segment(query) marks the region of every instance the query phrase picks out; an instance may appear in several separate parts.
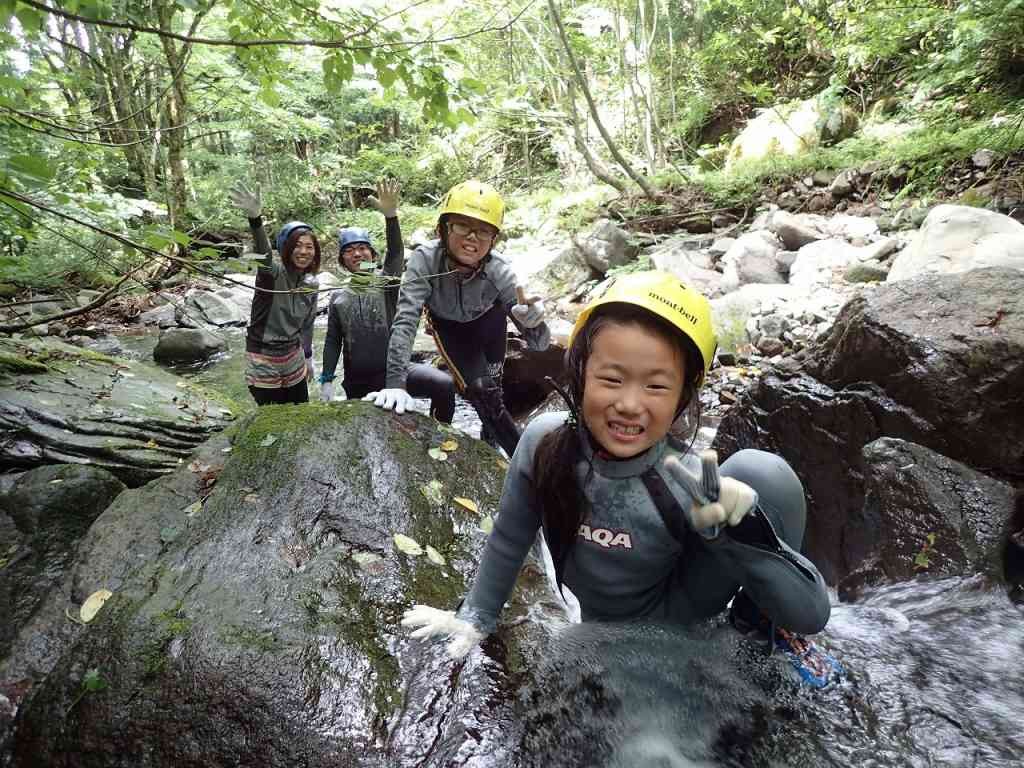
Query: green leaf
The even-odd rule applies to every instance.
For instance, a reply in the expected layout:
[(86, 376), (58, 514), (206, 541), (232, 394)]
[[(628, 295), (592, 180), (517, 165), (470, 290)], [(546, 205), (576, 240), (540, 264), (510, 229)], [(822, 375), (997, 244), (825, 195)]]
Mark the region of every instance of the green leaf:
[(42, 14), (34, 8), (27, 6), (21, 6), (15, 11), (15, 15), (24, 31), (28, 33), (36, 32), (40, 29), (42, 20)]
[(43, 158), (31, 155), (14, 155), (7, 159), (7, 164), (11, 172), (25, 179), (47, 182), (56, 174), (56, 169)]
[(192, 239), (185, 233), (175, 230), (173, 230), (168, 234), (172, 241), (182, 246), (188, 246)]
[(382, 67), (377, 70), (377, 78), (383, 87), (390, 88), (394, 83), (396, 79), (396, 75), (394, 71), (386, 67)]
[(424, 551), (417, 541), (411, 538), (402, 534), (396, 533), (392, 538), (397, 549), (406, 554), (412, 556), (417, 556), (422, 555)]
[(436, 565), (443, 566), (446, 564), (446, 560), (436, 549), (429, 545), (426, 545), (426, 552), (428, 559)]
[(97, 692), (106, 689), (108, 685), (106, 681), (100, 676), (98, 668), (90, 668), (83, 677), (82, 682), (82, 690), (90, 692)]

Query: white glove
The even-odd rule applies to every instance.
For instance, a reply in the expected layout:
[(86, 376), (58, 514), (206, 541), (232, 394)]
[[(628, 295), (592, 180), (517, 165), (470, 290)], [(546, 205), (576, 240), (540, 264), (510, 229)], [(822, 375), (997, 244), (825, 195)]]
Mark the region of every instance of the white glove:
[(410, 636), (419, 640), (439, 636), (449, 637), (447, 652), (452, 659), (460, 659), (466, 655), (468, 651), (483, 639), (483, 634), (469, 622), (456, 617), (454, 612), (446, 611), (423, 605), (416, 605), (411, 609), (406, 611), (401, 621), (402, 627), (415, 628)]
[(322, 383), (320, 389), (321, 402), (330, 402), (334, 399), (335, 385), (333, 380), (331, 381)]
[(363, 399), (365, 401), (371, 401), (377, 406), (389, 410), (393, 410), (398, 414), (402, 414), (407, 410), (411, 410), (413, 405), (413, 399), (404, 388), (387, 388), (376, 392), (372, 392), (366, 395)]
[(307, 384), (313, 381), (316, 377), (315, 365), (312, 356), (305, 358), (306, 366), (306, 380)]
[(535, 328), (543, 322), (545, 314), (544, 302), (538, 299), (531, 303), (519, 304), (514, 305), (511, 309), (511, 314), (518, 323), (525, 328), (530, 329)]
[(694, 501), (689, 512), (689, 521), (693, 530), (700, 532), (725, 524), (732, 526), (739, 524), (754, 508), (758, 499), (757, 492), (747, 484), (733, 478), (718, 476), (717, 457), (714, 451), (704, 451), (701, 457), (704, 470), (703, 476), (699, 477), (690, 471), (675, 457), (670, 457), (663, 463), (669, 474), (693, 496)]
[(229, 191), (229, 196), (233, 203), (244, 212), (249, 219), (253, 219), (257, 218), (261, 215), (262, 209), (261, 192), (259, 186), (253, 191), (249, 190), (245, 185), (239, 182)]

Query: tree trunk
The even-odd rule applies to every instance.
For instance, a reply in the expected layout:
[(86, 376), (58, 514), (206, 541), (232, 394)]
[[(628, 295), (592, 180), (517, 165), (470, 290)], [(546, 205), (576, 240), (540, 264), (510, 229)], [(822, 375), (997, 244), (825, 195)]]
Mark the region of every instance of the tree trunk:
[(570, 44), (559, 13), (554, 0), (548, 0), (548, 5), (577, 82), (587, 102), (591, 117), (595, 124), (611, 155), (628, 176), (643, 190), (644, 195), (654, 202), (658, 200), (657, 194), (646, 178), (635, 170), (619, 149), (616, 143), (608, 132), (600, 118), (597, 107), (591, 94), (586, 79), (581, 71)]

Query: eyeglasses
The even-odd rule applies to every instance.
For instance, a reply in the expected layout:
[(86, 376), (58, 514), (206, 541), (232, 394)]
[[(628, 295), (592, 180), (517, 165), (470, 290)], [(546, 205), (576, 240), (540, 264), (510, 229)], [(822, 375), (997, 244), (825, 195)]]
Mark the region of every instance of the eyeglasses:
[(453, 221), (448, 224), (450, 232), (460, 237), (467, 237), (471, 234), (475, 235), (478, 240), (492, 240), (497, 236), (497, 232), (493, 229), (485, 226), (475, 227), (459, 222)]

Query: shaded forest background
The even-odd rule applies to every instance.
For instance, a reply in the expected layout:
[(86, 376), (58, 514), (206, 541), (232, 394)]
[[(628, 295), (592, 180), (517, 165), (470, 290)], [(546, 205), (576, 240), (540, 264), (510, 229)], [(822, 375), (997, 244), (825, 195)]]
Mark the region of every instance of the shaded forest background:
[[(510, 231), (521, 233), (552, 219), (572, 232), (615, 198), (621, 215), (643, 217), (671, 211), (698, 197), (715, 205), (743, 205), (766, 181), (873, 160), (908, 166), (904, 194), (928, 198), (947, 167), (985, 146), (1013, 157), (1024, 145), (1024, 0), (650, 0), (465, 2), (265, 0), (0, 0), (0, 293), (65, 286), (141, 290), (146, 281), (179, 269), (231, 269), (221, 245), (241, 239), (245, 223), (226, 195), (236, 181), (261, 185), (270, 229), (296, 217), (313, 223), (327, 240), (339, 225), (363, 225), (381, 235), (380, 217), (362, 204), (377, 178), (395, 176), (404, 186), (403, 224), (407, 231), (430, 224), (437, 199), (451, 184), (473, 175), (493, 183), (511, 197)], [(889, 120), (905, 127), (892, 138), (859, 130), (793, 156), (731, 162), (729, 143), (759, 109), (811, 98), (862, 125)]]

